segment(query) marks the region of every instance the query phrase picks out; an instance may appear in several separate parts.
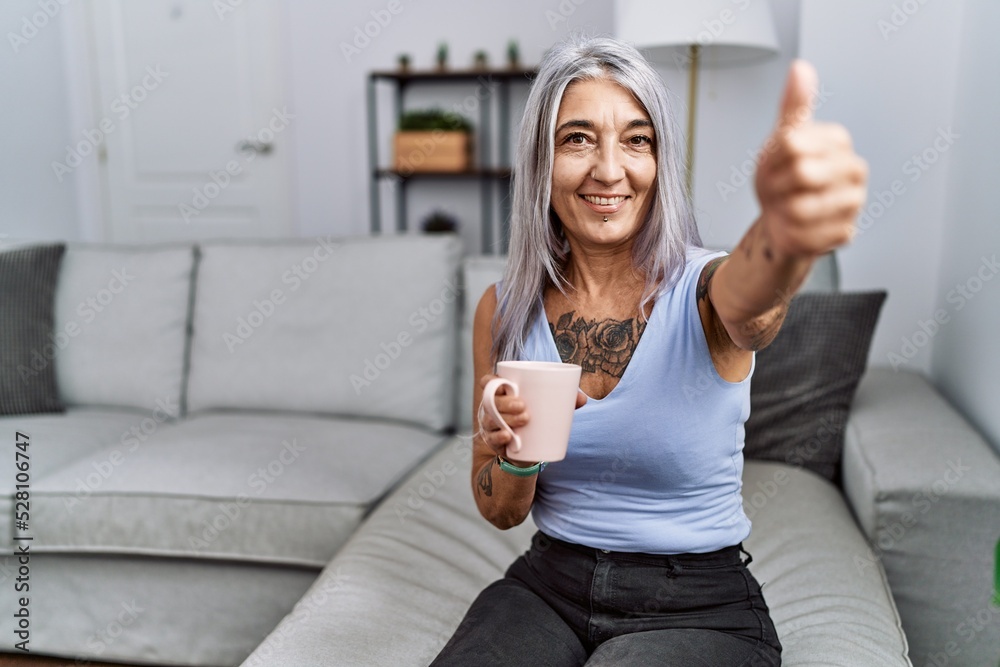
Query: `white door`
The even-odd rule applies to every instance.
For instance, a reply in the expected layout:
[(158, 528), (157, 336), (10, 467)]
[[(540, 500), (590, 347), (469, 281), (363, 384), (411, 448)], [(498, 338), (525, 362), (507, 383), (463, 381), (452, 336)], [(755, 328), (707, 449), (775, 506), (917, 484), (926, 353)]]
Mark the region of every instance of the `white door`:
[(295, 122), (294, 111), (286, 107), (283, 94), (280, 38), (283, 26), (279, 3), (235, 0), (93, 0), (89, 17), (97, 86), (96, 134), (103, 134), (101, 154), (111, 241), (121, 242), (160, 241), (214, 237), (284, 236), (291, 232), (288, 173), (290, 137)]

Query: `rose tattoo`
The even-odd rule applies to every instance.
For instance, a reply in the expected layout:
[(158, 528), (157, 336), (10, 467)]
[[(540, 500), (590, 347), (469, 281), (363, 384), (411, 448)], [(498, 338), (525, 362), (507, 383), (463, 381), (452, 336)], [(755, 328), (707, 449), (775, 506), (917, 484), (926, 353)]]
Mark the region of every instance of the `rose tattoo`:
[(554, 327), (550, 321), (549, 326), (561, 359), (565, 363), (579, 364), (585, 372), (596, 372), (601, 371), (615, 377), (621, 378), (646, 325), (635, 318), (620, 320), (609, 318), (602, 320), (587, 320), (581, 317), (574, 320), (575, 310), (562, 315)]

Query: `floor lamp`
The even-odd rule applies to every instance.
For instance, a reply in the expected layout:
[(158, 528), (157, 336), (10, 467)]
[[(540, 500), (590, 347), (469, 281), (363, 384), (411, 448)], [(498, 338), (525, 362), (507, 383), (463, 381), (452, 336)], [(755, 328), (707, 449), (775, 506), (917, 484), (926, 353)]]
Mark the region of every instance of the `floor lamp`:
[(699, 69), (703, 66), (726, 66), (751, 62), (775, 54), (779, 51), (771, 7), (767, 0), (739, 3), (729, 0), (616, 0), (615, 7), (616, 36), (640, 49), (652, 63), (673, 63), (689, 70), (686, 150), (686, 185), (689, 196), (693, 196), (692, 186), (698, 79)]

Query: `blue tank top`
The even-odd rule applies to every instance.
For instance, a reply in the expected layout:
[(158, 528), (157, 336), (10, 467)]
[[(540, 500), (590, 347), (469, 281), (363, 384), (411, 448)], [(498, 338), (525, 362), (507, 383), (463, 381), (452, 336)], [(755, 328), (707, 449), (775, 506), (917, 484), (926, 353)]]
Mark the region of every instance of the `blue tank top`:
[[(684, 271), (674, 287), (657, 295), (647, 325), (619, 382), (603, 400), (591, 398), (575, 413), (566, 459), (548, 464), (538, 478), (532, 514), (537, 527), (553, 537), (599, 549), (664, 554), (709, 552), (739, 543), (750, 534), (750, 521), (743, 512), (741, 496), (743, 463), (744, 425), (750, 411), (750, 376), (737, 383), (724, 380), (714, 368), (696, 302), (697, 280), (707, 261), (726, 254), (690, 249)], [(561, 362), (545, 313), (542, 308), (526, 340), (525, 359)]]

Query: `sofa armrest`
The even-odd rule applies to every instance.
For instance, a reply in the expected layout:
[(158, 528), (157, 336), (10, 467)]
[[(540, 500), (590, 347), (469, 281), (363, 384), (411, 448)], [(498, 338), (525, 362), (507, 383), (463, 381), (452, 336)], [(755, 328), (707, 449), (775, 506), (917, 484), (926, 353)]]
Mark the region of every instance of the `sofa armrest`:
[(847, 425), (843, 463), (843, 480), (846, 497), (871, 544), (870, 552), (856, 555), (855, 564), (860, 572), (880, 559), (887, 574), (910, 646), (910, 657), (914, 664), (982, 665), (995, 664), (1000, 643), (1000, 609), (991, 604), (995, 547), (1000, 534), (1000, 457), (930, 383), (919, 374), (872, 367), (860, 383)]

